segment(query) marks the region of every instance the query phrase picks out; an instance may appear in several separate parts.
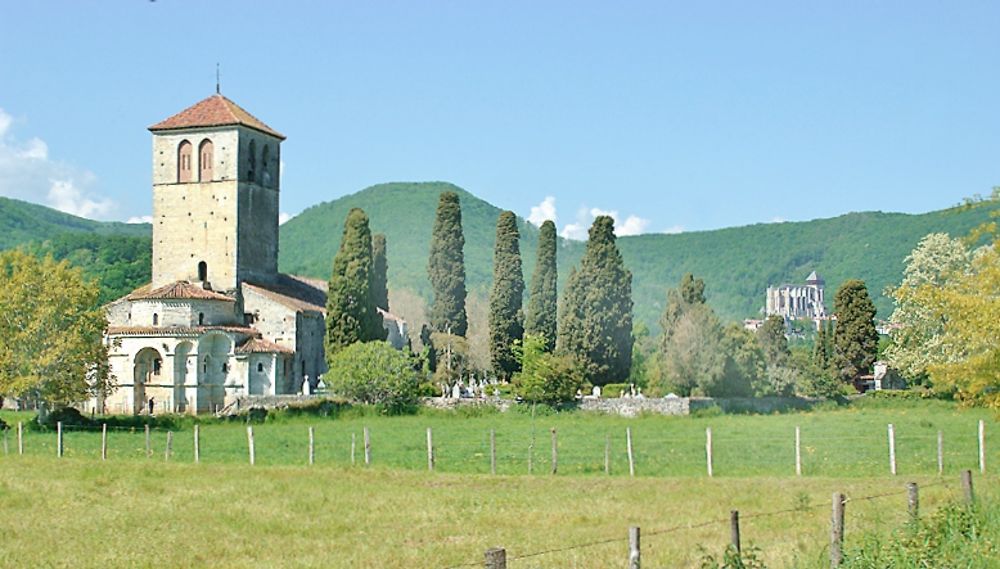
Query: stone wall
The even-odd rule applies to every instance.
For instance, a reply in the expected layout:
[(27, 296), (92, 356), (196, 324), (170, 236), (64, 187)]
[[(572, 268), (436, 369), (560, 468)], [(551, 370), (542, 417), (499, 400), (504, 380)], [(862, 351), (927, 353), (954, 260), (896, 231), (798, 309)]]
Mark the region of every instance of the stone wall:
[(690, 411), (689, 398), (601, 398), (587, 397), (580, 402), (579, 409), (589, 411), (620, 415), (626, 417), (634, 417), (642, 413), (650, 413), (666, 415), (688, 415)]
[(733, 398), (596, 398), (586, 397), (579, 404), (580, 410), (599, 412), (629, 417), (634, 417), (644, 413), (668, 415), (686, 415), (699, 410), (717, 408), (726, 413), (768, 414), (793, 410), (806, 410), (823, 400), (817, 399), (789, 397)]

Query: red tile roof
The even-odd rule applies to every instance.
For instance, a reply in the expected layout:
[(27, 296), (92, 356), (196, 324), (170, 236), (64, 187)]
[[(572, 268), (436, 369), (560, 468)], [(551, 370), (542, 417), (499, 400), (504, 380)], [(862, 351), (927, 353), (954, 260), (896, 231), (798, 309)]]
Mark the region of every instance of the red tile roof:
[(121, 327), (109, 327), (106, 335), (113, 336), (198, 336), (207, 332), (216, 331), (241, 334), (251, 336), (258, 336), (260, 332), (253, 328), (242, 326), (207, 326), (173, 327), (127, 326)]
[(261, 338), (254, 337), (249, 339), (241, 345), (236, 348), (236, 353), (281, 353), (292, 354), (295, 352), (291, 348), (277, 344)]
[(220, 94), (215, 94), (168, 118), (149, 127), (150, 131), (170, 130), (197, 127), (210, 127), (236, 125), (241, 125), (284, 140), (286, 137), (271, 128), (232, 101)]
[(234, 302), (233, 298), (217, 292), (212, 291), (185, 281), (176, 281), (150, 291), (150, 284), (135, 290), (126, 297), (127, 300), (149, 300), (154, 299), (159, 300), (163, 299), (180, 300), (216, 300)]
[(276, 283), (243, 283), (244, 292), (251, 292), (256, 293), (296, 311), (311, 311), (325, 314), (326, 296), (326, 290), (327, 282), (282, 274), (280, 274)]

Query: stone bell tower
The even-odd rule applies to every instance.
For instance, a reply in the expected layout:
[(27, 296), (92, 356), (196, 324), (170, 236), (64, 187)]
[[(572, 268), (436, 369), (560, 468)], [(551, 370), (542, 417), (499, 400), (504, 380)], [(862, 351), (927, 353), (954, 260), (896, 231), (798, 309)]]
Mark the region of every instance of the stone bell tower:
[(156, 288), (178, 281), (188, 281), (219, 291), (235, 291), (243, 281), (270, 283), (277, 279), (280, 143), (286, 138), (219, 93), (215, 94), (149, 128), (153, 135), (153, 218), (152, 287)]

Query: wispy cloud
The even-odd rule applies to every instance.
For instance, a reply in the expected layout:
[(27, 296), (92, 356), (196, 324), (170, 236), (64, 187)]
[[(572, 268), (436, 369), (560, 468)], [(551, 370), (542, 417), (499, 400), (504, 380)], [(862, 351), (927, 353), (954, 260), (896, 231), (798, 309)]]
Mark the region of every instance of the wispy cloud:
[(557, 223), (557, 215), (555, 202), (556, 198), (553, 196), (546, 196), (540, 204), (532, 206), (528, 217), (528, 221), (536, 226), (541, 226), (544, 221), (549, 220)]
[(595, 218), (602, 215), (611, 217), (615, 223), (615, 231), (618, 236), (638, 235), (646, 231), (651, 221), (636, 215), (628, 215), (623, 219), (617, 210), (606, 210), (599, 208), (589, 208), (583, 207), (578, 210), (575, 222), (565, 225), (560, 233), (561, 236), (568, 239), (583, 240), (587, 239), (589, 229)]

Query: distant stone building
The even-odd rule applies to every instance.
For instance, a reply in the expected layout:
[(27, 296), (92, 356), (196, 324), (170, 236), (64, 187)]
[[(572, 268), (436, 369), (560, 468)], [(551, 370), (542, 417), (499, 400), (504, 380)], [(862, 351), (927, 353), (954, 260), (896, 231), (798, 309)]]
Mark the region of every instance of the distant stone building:
[(817, 320), (827, 318), (824, 291), (825, 281), (814, 271), (809, 274), (804, 285), (796, 284), (785, 284), (778, 286), (768, 286), (766, 294), (765, 316), (778, 315), (788, 320), (807, 318)]
[[(314, 388), (325, 369), (323, 345), (327, 282), (278, 273), (279, 161), (283, 136), (222, 95), (218, 93), (149, 128), (153, 135), (152, 282), (107, 306), (109, 362), (117, 387), (106, 401), (92, 401), (97, 409), (115, 413), (170, 412), (198, 413), (216, 411), (242, 396), (299, 393), (307, 380)], [(405, 324), (393, 317), (385, 320), (392, 330), (405, 334)]]

